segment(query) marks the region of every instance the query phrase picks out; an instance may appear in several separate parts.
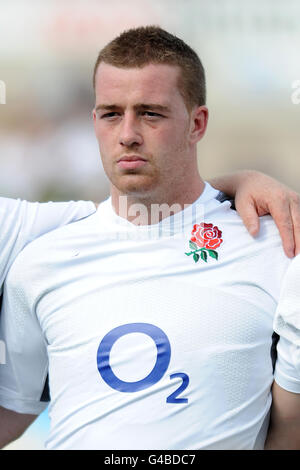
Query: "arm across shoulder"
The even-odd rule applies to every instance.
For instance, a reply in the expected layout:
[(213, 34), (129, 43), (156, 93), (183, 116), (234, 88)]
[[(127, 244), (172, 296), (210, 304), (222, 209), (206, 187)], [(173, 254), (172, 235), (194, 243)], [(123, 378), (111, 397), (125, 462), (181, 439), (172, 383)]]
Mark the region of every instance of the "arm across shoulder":
[(25, 246), (36, 238), (44, 234), (61, 226), (80, 219), (89, 215), (95, 212), (96, 208), (94, 203), (90, 201), (51, 202), (47, 203), (43, 203), (23, 201), (19, 199), (0, 198), (0, 292), (6, 275), (15, 258), (18, 254)]

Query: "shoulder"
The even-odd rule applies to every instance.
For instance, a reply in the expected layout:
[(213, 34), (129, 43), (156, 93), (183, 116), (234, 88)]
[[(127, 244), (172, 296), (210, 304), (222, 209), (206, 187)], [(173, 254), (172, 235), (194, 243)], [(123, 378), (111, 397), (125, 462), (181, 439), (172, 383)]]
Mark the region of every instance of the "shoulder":
[(270, 215), (260, 217), (260, 229), (258, 235), (254, 237), (251, 236), (247, 230), (241, 218), (235, 208), (234, 201), (222, 193), (220, 191), (211, 202), (210, 207), (209, 205), (210, 211), (205, 210), (204, 217), (208, 222), (208, 217), (215, 220), (225, 228), (233, 240), (242, 244), (245, 243), (250, 247), (251, 246), (258, 248), (263, 245), (271, 246), (277, 244), (283, 252), (280, 235), (277, 227), (274, 221)]
[(28, 244), (17, 256), (7, 275), (6, 284), (11, 284), (26, 285), (30, 282), (34, 282), (51, 275), (56, 267), (62, 269), (62, 264), (69, 254), (72, 255), (78, 244), (84, 244), (89, 236), (96, 232), (97, 223), (96, 214), (92, 214), (77, 221), (75, 221), (51, 231), (37, 238)]
[(41, 235), (60, 226), (82, 218), (95, 212), (95, 205), (90, 201), (49, 202), (45, 203), (31, 202), (25, 200), (5, 198), (0, 198), (0, 211), (1, 239), (3, 239), (3, 230), (8, 231), (13, 227), (15, 233), (23, 234), (25, 243), (29, 242)]
[(25, 220), (24, 214), (29, 211), (34, 211), (35, 207), (35, 204), (24, 200), (7, 198), (0, 197), (0, 218), (1, 230), (8, 225), (9, 221), (13, 221), (17, 224)]
[(234, 210), (230, 201), (225, 198), (219, 199), (216, 198), (212, 206), (212, 211), (205, 213), (205, 222), (211, 223), (221, 231), (223, 258), (225, 262), (238, 263), (239, 268), (251, 273), (253, 280), (264, 278), (264, 283), (273, 284), (278, 291), (283, 278), (290, 263), (290, 259), (285, 256), (280, 235), (277, 227), (271, 216), (266, 216), (260, 217), (260, 229), (258, 235), (254, 237), (249, 234), (239, 214)]
[[(236, 210), (234, 199), (228, 196), (222, 192), (210, 187), (211, 201), (211, 207), (214, 209), (216, 217), (225, 221), (227, 225), (232, 227), (235, 232), (240, 227), (245, 234), (249, 234), (241, 218)], [(259, 217), (260, 221), (260, 230), (258, 236), (254, 237), (254, 238), (249, 235), (249, 239), (253, 240), (255, 243), (264, 241), (264, 240), (269, 242), (273, 239), (280, 240), (280, 235), (277, 227), (273, 219), (270, 215)]]
[(292, 260), (286, 275), (285, 281), (286, 285), (291, 283), (293, 287), (297, 288), (296, 289), (299, 293), (299, 299), (300, 297), (300, 254), (299, 254)]

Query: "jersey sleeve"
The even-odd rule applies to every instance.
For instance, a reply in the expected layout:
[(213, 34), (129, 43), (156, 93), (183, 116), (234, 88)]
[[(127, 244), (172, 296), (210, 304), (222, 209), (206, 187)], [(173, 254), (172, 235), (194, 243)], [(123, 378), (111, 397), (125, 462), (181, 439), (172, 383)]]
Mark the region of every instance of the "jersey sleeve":
[(278, 305), (275, 316), (273, 328), (280, 336), (285, 338), (300, 348), (300, 256), (298, 255), (292, 262), (289, 267), (283, 281)]
[(42, 396), (47, 378), (48, 366), (47, 345), (33, 307), (30, 303), (26, 293), (18, 279), (13, 278), (11, 284), (9, 280), (12, 269), (8, 275), (3, 294), (3, 305), (0, 320), (0, 337), (2, 345), (5, 345), (5, 359), (0, 365), (0, 406), (20, 413), (33, 414), (38, 414), (44, 410), (47, 405)]
[(95, 205), (91, 201), (67, 202), (55, 203), (51, 202), (47, 203), (36, 203), (6, 198), (0, 198), (0, 295), (5, 277), (11, 265), (18, 254), (25, 246), (36, 238), (44, 234), (61, 226), (80, 219), (92, 214), (96, 210)]
[(287, 270), (282, 283), (280, 294), (273, 325), (274, 330), (280, 337), (277, 347), (277, 359), (275, 371), (275, 381), (285, 390), (295, 393), (300, 393), (300, 257), (298, 256), (292, 260)]
[(277, 358), (274, 376), (276, 383), (284, 389), (291, 392), (296, 393), (300, 393), (300, 347), (286, 339), (281, 336), (277, 345)]

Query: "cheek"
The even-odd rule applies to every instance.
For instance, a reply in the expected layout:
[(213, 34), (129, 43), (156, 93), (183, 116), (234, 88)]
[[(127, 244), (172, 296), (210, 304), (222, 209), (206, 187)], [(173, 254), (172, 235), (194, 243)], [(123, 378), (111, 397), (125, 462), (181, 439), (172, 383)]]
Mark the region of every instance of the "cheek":
[(107, 129), (106, 129), (102, 126), (97, 126), (96, 131), (96, 136), (99, 146), (100, 151), (104, 152), (110, 149), (112, 145), (113, 141), (113, 136), (111, 131)]
[(101, 132), (100, 127), (97, 119), (95, 122), (94, 120), (94, 130), (96, 138), (99, 143), (100, 140)]
[(175, 153), (182, 153), (187, 147), (188, 142), (187, 137), (187, 135), (185, 131), (183, 131), (182, 127), (179, 127), (174, 130), (174, 128), (173, 127), (172, 132), (168, 133), (164, 138), (164, 146), (167, 152), (174, 157)]
[(168, 152), (170, 152), (170, 148), (176, 147), (176, 145), (178, 138), (178, 134), (177, 130), (178, 129), (174, 130), (174, 126), (173, 128), (156, 128), (153, 134), (153, 129), (149, 136), (148, 142), (150, 146), (154, 147), (155, 146), (159, 148), (163, 151), (164, 150)]
[(103, 125), (100, 125), (99, 122), (96, 126), (96, 135), (98, 140), (105, 141), (108, 135), (109, 135), (107, 131)]

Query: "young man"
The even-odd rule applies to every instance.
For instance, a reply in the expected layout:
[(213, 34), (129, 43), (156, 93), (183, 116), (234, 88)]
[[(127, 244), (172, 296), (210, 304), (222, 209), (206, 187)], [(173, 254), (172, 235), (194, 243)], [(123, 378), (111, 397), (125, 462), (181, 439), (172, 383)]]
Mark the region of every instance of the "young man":
[[(291, 257), (298, 252), (300, 230), (297, 225), (300, 214), (298, 195), (268, 176), (254, 171), (245, 171), (211, 180), (214, 187), (222, 189), (234, 198), (237, 209), (249, 231), (253, 234), (258, 233), (259, 225), (258, 215), (263, 215), (271, 213), (278, 227), (286, 254)], [(95, 211), (97, 205), (91, 202), (47, 203), (31, 203), (24, 201), (0, 198), (0, 224), (1, 228), (0, 251), (0, 295), (2, 291), (2, 286), (7, 273), (17, 255), (25, 246), (36, 238), (56, 228), (87, 216)], [(0, 407), (0, 447), (20, 436), (28, 426), (36, 418), (32, 415), (24, 413), (20, 414), (4, 408)], [(4, 344), (0, 342), (1, 352), (5, 358), (6, 349)]]
[(96, 104), (93, 116), (103, 164), (111, 183), (111, 197), (100, 205), (96, 214), (48, 234), (29, 245), (18, 257), (8, 276), (1, 325), (8, 352), (6, 366), (0, 369), (0, 405), (20, 413), (38, 414), (43, 407), (40, 402), (49, 369), (51, 400), (51, 433), (46, 447), (54, 449), (105, 448), (179, 449), (251, 449), (264, 440), (271, 399), (270, 390), (273, 378), (270, 353), (273, 317), (280, 283), (289, 262), (282, 251), (277, 229), (269, 218), (262, 219), (259, 238), (256, 242), (247, 233), (229, 202), (220, 200), (219, 193), (202, 180), (197, 170), (196, 145), (205, 133), (208, 113), (205, 103), (204, 71), (197, 55), (180, 40), (160, 29), (149, 27), (126, 32), (101, 51), (95, 67)]

